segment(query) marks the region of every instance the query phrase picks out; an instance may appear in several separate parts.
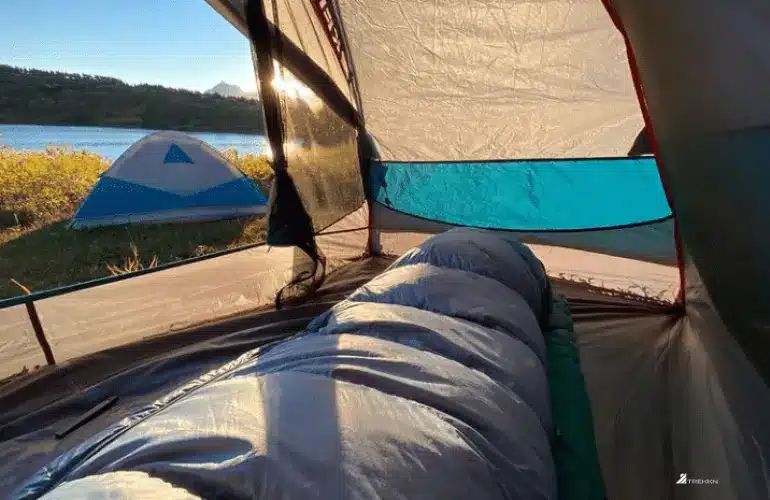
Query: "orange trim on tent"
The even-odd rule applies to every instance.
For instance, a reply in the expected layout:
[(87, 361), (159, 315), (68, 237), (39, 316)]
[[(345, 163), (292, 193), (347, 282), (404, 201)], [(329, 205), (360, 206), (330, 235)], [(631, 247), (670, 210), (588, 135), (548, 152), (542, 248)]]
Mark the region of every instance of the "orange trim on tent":
[(677, 301), (682, 303), (686, 300), (684, 291), (685, 280), (683, 251), (676, 212), (673, 206), (671, 193), (661, 169), (661, 157), (659, 145), (655, 136), (654, 130), (647, 106), (638, 66), (630, 40), (620, 18), (610, 0), (601, 0), (614, 24), (624, 38), (629, 66), (633, 82), (650, 142), (651, 148), (655, 158), (663, 188), (674, 216), (673, 220), (675, 245), (677, 254), (677, 262), (679, 270), (680, 288)]

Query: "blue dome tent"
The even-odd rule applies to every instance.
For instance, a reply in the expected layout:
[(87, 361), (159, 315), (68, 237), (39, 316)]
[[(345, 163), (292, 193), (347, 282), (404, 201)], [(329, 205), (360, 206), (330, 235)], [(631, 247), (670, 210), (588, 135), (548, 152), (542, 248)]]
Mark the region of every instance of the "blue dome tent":
[(152, 133), (138, 141), (122, 154), (101, 177), (77, 212), (71, 224), (73, 228), (79, 228), (136, 223), (186, 222), (215, 220), (266, 214), (267, 200), (255, 184), (212, 147), (193, 137), (179, 132), (164, 132)]
[[(142, 497), (150, 492), (173, 498), (464, 498), (671, 500), (767, 499), (770, 494), (770, 319), (768, 209), (769, 101), (762, 76), (770, 72), (769, 11), (759, 0), (581, 0), (469, 2), (445, 0), (206, 0), (251, 42), (275, 172), (266, 245), (61, 291), (52, 291), (0, 303), (0, 368), (6, 376), (31, 363), (49, 366), (6, 383), (0, 392), (0, 492), (22, 498), (79, 498), (88, 494)], [(643, 148), (631, 148), (643, 129)], [(301, 141), (301, 155), (287, 147)]]

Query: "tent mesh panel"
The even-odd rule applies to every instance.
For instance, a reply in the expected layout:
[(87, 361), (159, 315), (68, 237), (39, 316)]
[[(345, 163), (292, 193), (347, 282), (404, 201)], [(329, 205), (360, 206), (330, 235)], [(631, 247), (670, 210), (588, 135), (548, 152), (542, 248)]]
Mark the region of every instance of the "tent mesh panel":
[[(301, 87), (296, 90), (287, 90), (280, 93), (285, 130), (285, 147), (289, 172), (295, 183), (307, 211), (312, 218), (315, 231), (319, 231), (361, 206), (365, 199), (359, 165), (355, 129), (343, 121), (324, 103), (307, 88)], [(279, 73), (281, 81), (293, 82), (293, 76), (283, 68)]]

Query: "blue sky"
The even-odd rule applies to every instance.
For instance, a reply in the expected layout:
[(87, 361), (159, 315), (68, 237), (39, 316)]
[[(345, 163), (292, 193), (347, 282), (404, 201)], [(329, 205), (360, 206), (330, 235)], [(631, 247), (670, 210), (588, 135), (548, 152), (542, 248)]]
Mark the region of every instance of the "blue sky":
[(0, 0), (0, 63), (24, 67), (102, 75), (120, 78), (132, 84), (148, 83), (204, 91), (221, 81), (236, 84), (248, 92), (256, 90), (255, 80), (247, 39), (223, 19), (203, 0)]

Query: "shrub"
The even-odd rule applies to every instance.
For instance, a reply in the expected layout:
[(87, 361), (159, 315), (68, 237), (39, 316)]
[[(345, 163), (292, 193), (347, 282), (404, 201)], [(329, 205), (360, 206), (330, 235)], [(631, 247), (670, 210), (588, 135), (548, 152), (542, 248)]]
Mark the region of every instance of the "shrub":
[(19, 214), (21, 219), (35, 221), (51, 221), (71, 216), (96, 182), (99, 176), (109, 165), (109, 161), (94, 153), (72, 151), (58, 148), (48, 148), (45, 152), (19, 151), (3, 146), (0, 150), (0, 211)]
[(248, 177), (255, 181), (266, 195), (269, 191), (269, 186), (273, 176), (273, 171), (268, 159), (266, 156), (249, 153), (240, 153), (234, 149), (229, 149), (224, 152), (224, 156), (244, 173)]
[[(0, 226), (14, 225), (17, 218), (22, 225), (61, 220), (72, 216), (104, 171), (110, 166), (110, 161), (94, 153), (51, 147), (42, 152), (12, 149), (8, 147), (0, 147), (0, 215)], [(268, 188), (273, 173), (266, 156), (228, 150), (224, 155), (246, 175), (256, 181), (262, 189)]]

